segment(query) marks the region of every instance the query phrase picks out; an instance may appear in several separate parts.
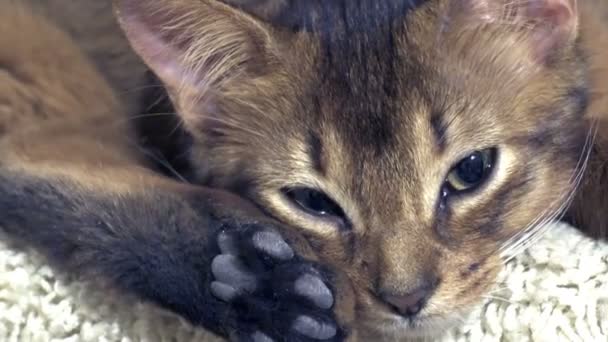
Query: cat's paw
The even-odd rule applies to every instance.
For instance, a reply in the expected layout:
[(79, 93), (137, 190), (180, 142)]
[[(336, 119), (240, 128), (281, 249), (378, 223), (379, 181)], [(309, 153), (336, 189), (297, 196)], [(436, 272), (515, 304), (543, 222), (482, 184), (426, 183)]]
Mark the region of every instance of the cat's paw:
[(260, 342), (275, 341), (341, 341), (341, 333), (332, 311), (334, 304), (334, 296), (326, 281), (325, 273), (318, 266), (299, 257), (292, 248), (275, 229), (255, 224), (222, 230), (217, 237), (220, 254), (214, 257), (212, 263), (213, 280), (210, 285), (212, 294), (229, 306), (225, 317), (227, 326), (231, 327), (231, 340)]

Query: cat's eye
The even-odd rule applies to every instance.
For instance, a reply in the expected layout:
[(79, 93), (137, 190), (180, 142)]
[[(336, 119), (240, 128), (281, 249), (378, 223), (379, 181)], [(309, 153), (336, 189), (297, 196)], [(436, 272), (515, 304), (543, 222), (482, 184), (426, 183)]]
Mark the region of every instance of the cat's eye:
[(449, 173), (446, 180), (446, 184), (451, 192), (462, 192), (474, 190), (482, 184), (489, 176), (493, 168), (496, 150), (492, 148), (487, 150), (476, 151), (470, 154), (456, 164)]
[(345, 221), (345, 214), (342, 208), (333, 200), (327, 195), (321, 191), (314, 189), (302, 187), (298, 187), (296, 188), (290, 188), (282, 189), (287, 198), (295, 204), (299, 208), (307, 213), (318, 217), (339, 219)]

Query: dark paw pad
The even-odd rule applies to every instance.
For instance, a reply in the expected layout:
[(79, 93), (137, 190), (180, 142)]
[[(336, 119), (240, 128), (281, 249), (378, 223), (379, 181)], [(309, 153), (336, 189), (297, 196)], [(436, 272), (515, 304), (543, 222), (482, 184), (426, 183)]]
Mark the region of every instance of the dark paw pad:
[(232, 331), (232, 340), (261, 342), (274, 341), (338, 341), (341, 334), (332, 312), (335, 297), (326, 282), (327, 277), (320, 267), (300, 258), (278, 232), (270, 228), (257, 225), (249, 225), (233, 229), (226, 229), (218, 235), (217, 242), (221, 254), (215, 256), (212, 262), (212, 271), (214, 279), (211, 285), (211, 293), (229, 306), (229, 320), (228, 325)]

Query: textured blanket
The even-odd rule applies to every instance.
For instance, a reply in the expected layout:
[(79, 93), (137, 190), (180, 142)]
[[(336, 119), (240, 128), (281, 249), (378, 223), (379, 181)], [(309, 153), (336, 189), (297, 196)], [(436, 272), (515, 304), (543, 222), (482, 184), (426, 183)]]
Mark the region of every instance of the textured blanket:
[[(556, 224), (539, 242), (508, 263), (495, 290), (469, 319), (469, 324), (449, 332), (443, 341), (586, 341), (608, 341), (608, 245), (588, 239), (569, 226)], [(147, 305), (99, 291), (92, 290), (77, 282), (72, 282), (57, 276), (35, 253), (19, 252), (0, 241), (0, 341), (13, 342), (21, 341), (28, 342), (68, 341), (79, 342), (123, 342), (134, 341), (159, 342), (214, 341), (218, 339), (190, 326), (179, 319)]]

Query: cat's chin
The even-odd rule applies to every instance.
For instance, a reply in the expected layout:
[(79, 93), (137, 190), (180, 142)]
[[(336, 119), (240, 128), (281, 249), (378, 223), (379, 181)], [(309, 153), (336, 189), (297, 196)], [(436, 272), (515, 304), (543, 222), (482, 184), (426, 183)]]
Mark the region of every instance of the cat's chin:
[(423, 316), (413, 319), (408, 319), (394, 314), (386, 313), (381, 313), (370, 319), (366, 321), (365, 327), (357, 334), (364, 340), (387, 340), (398, 341), (427, 340), (430, 338), (438, 338), (445, 334), (448, 330), (462, 323), (463, 319), (463, 314), (443, 315), (435, 315)]

